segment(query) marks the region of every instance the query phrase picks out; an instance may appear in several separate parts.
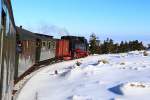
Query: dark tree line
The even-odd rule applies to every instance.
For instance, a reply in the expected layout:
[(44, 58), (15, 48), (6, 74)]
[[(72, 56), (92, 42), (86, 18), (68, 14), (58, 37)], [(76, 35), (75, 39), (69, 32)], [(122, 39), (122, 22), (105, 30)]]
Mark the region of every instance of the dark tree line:
[(91, 54), (99, 54), (100, 52), (100, 46), (98, 46), (97, 41), (96, 35), (94, 34), (93, 33), (90, 37), (90, 42), (89, 40), (90, 43), (89, 50)]
[(147, 48), (142, 44), (144, 43), (137, 41), (139, 40), (128, 41), (130, 42), (125, 41), (121, 41), (121, 43), (114, 43), (114, 41), (112, 39), (108, 38), (102, 42), (100, 43), (96, 43), (98, 42), (95, 34), (92, 34), (90, 37), (89, 46), (89, 50), (91, 54), (101, 54), (116, 53), (122, 53), (131, 51), (140, 50), (144, 50)]

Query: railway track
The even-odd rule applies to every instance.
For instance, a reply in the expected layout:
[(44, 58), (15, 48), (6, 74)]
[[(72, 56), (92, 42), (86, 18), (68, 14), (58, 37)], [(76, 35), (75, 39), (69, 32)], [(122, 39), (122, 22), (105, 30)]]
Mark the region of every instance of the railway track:
[[(29, 80), (33, 77), (31, 76), (34, 76), (39, 70), (40, 72), (40, 69), (45, 67), (49, 65), (55, 64), (61, 62), (65, 61), (64, 60), (60, 60), (59, 58), (59, 60), (56, 58), (52, 58), (47, 60), (41, 61), (37, 63), (32, 66), (26, 71), (15, 80), (14, 81), (14, 86), (13, 95), (12, 93), (13, 99), (13, 100), (17, 100), (16, 99), (21, 90), (25, 85), (28, 81)], [(21, 87), (19, 84), (19, 89), (16, 89), (15, 86), (16, 88), (16, 84), (17, 86), (20, 81), (21, 83)], [(72, 60), (74, 60), (73, 58)], [(57, 73), (56, 71), (55, 73)]]
[[(43, 61), (37, 63), (32, 66), (26, 71), (15, 80), (14, 81), (14, 87), (16, 85), (21, 81), (27, 76), (39, 70), (40, 69), (45, 67), (46, 66), (57, 63), (61, 62), (64, 60), (59, 60), (55, 58), (51, 58), (53, 59), (50, 59)], [(27, 81), (31, 78), (29, 77), (24, 83), (23, 81), (23, 86), (19, 89), (17, 90), (13, 90), (13, 96), (15, 96), (18, 92), (21, 88), (22, 90), (22, 88), (26, 82)]]

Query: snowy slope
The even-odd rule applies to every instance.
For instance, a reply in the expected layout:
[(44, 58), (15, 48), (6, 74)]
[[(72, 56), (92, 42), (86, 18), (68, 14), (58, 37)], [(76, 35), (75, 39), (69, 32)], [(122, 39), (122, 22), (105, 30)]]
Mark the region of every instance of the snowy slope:
[[(129, 53), (119, 54), (97, 55), (91, 56), (77, 60), (64, 62), (55, 64), (50, 66), (48, 66), (39, 72), (31, 78), (23, 88), (20, 93), (17, 100), (142, 100), (149, 100), (150, 96), (150, 61), (150, 55), (146, 56), (143, 56), (143, 52), (141, 51), (135, 51)], [(79, 66), (76, 65), (76, 61), (81, 62), (81, 65)], [(58, 72), (58, 75), (54, 74), (56, 69)]]

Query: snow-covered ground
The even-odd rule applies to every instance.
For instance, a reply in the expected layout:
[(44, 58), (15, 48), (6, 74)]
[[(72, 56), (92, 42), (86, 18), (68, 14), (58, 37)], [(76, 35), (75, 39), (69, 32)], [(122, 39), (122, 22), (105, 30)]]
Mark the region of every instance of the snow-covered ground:
[[(29, 80), (22, 89), (19, 94), (17, 100), (149, 100), (150, 96), (150, 55), (146, 56), (143, 56), (143, 52), (141, 51), (134, 51), (134, 52), (119, 54), (98, 55), (90, 56), (89, 57), (71, 61), (67, 61), (48, 66), (37, 73), (30, 79)], [(77, 66), (77, 62), (81, 62), (80, 66)], [(57, 69), (58, 74), (55, 74), (55, 73)]]

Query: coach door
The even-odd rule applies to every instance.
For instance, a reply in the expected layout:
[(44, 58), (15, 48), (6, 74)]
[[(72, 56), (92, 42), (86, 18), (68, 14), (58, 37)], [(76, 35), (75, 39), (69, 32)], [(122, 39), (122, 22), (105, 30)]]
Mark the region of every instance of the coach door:
[(35, 56), (36, 59), (35, 60), (37, 64), (40, 60), (41, 48), (41, 46), (42, 44), (40, 39), (36, 39), (36, 55), (35, 53), (36, 57)]

